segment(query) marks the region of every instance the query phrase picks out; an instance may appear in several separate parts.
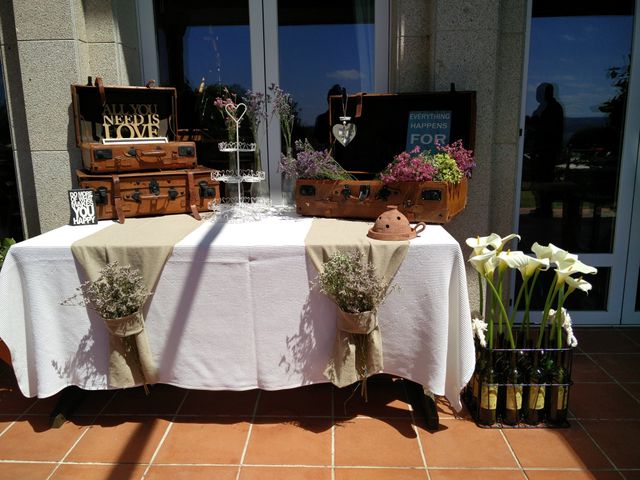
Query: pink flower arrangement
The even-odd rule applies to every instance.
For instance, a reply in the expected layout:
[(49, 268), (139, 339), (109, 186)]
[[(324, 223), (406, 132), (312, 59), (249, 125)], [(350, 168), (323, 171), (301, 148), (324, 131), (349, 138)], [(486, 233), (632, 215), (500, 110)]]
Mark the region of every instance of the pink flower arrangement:
[(403, 181), (431, 181), (437, 172), (435, 166), (430, 163), (425, 156), (420, 154), (420, 147), (417, 146), (409, 152), (403, 152), (395, 156), (393, 162), (388, 165), (380, 175), (381, 180), (385, 183), (391, 183)]
[(454, 183), (459, 183), (463, 177), (470, 177), (475, 164), (473, 152), (464, 148), (460, 139), (453, 143), (445, 146), (436, 145), (438, 152), (434, 154), (428, 151), (421, 152), (419, 145), (409, 152), (403, 152), (395, 156), (393, 160), (380, 175), (380, 179), (385, 183), (391, 183), (407, 181), (444, 181)]
[(458, 167), (462, 172), (465, 177), (470, 178), (473, 169), (476, 165), (474, 155), (472, 150), (465, 149), (460, 139), (451, 144), (443, 146), (436, 144), (436, 148), (440, 151), (448, 154), (455, 160)]

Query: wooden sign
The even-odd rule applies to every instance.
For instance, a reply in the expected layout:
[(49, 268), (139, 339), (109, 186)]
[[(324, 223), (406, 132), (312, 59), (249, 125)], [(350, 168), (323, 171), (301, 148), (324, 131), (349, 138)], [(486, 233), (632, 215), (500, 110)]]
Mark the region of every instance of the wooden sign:
[(70, 220), (69, 224), (73, 226), (81, 225), (96, 224), (98, 220), (96, 213), (96, 206), (92, 189), (73, 189), (68, 191), (70, 210)]
[(105, 104), (103, 112), (103, 127), (105, 140), (116, 139), (129, 139), (158, 138), (160, 127), (160, 118), (157, 105), (153, 104)]

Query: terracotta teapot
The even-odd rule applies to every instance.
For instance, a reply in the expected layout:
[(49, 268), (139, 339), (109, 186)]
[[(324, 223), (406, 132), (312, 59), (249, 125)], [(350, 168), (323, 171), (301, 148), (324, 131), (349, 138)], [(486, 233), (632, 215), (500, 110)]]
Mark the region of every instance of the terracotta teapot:
[(399, 211), (395, 205), (388, 205), (386, 211), (379, 215), (374, 225), (369, 231), (367, 236), (378, 240), (409, 240), (414, 238), (426, 228), (426, 224), (423, 222), (416, 224), (415, 228), (412, 228), (406, 216)]

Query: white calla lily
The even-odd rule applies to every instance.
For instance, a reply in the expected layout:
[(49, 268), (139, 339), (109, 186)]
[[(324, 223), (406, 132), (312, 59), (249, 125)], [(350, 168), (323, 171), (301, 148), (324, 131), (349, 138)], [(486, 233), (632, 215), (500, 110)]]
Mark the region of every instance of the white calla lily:
[(520, 236), (514, 233), (508, 235), (504, 237), (492, 232), (489, 236), (481, 237), (479, 236), (474, 238), (472, 237), (466, 239), (466, 244), (473, 249), (472, 257), (485, 253), (490, 250), (494, 250), (498, 253), (502, 251), (505, 245), (514, 238), (520, 239)]
[(490, 250), (485, 253), (473, 256), (468, 260), (478, 272), (484, 276), (488, 276), (492, 275), (494, 271), (498, 266), (498, 261), (495, 250)]
[(486, 253), (490, 250), (494, 250), (497, 249), (501, 242), (501, 237), (494, 233), (493, 233), (488, 236), (482, 237), (472, 237), (466, 239), (466, 244), (474, 250), (471, 255), (472, 257)]
[(537, 258), (542, 259), (547, 258), (551, 262), (557, 263), (566, 260), (578, 260), (578, 256), (560, 248), (555, 246), (551, 243), (546, 247), (539, 244), (536, 241), (531, 248), (532, 252), (536, 255)]
[(581, 277), (575, 278), (569, 276), (564, 279), (569, 288), (567, 294), (567, 295), (577, 289), (582, 291), (586, 293), (592, 289), (592, 285)]
[(500, 262), (505, 264), (510, 268), (515, 268), (519, 270), (523, 278), (529, 278), (538, 270), (547, 270), (549, 267), (549, 258), (536, 258), (526, 254), (521, 251), (508, 251), (506, 252), (501, 252), (498, 256)]
[(567, 278), (575, 274), (597, 274), (597, 268), (589, 266), (578, 260), (571, 258), (566, 258), (557, 263), (556, 273), (557, 277), (557, 282), (559, 285), (565, 282)]

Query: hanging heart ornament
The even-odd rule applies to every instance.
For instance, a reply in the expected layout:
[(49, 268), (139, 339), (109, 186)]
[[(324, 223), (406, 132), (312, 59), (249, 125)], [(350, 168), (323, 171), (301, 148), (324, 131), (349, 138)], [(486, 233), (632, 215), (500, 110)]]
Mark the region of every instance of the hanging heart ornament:
[(351, 123), (347, 123), (347, 120), (350, 120), (350, 117), (339, 117), (344, 122), (341, 124), (337, 124), (332, 127), (332, 131), (335, 138), (345, 147), (352, 141), (356, 134), (356, 125)]

